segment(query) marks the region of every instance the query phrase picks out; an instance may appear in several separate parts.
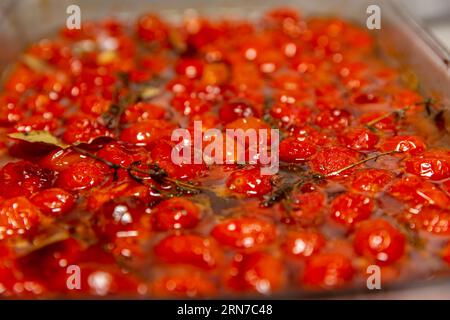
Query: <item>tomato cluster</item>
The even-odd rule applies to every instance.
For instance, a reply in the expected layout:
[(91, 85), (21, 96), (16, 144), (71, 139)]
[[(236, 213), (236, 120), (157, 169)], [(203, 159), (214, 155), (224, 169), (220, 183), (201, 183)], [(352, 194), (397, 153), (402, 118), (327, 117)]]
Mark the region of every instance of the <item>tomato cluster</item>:
[[(439, 102), (431, 102), (404, 83), (402, 73), (379, 57), (375, 40), (369, 32), (340, 18), (303, 17), (294, 9), (280, 8), (264, 13), (258, 21), (211, 19), (194, 15), (175, 26), (154, 13), (141, 16), (133, 26), (114, 19), (84, 23), (79, 31), (63, 28), (56, 37), (31, 44), (7, 74), (0, 96), (0, 151), (3, 165), (0, 170), (0, 296), (21, 297), (69, 297), (92, 296), (208, 297), (233, 294), (274, 294), (285, 291), (333, 290), (354, 286), (364, 286), (367, 266), (374, 264), (381, 268), (383, 284), (412, 276), (417, 264), (423, 265), (424, 278), (439, 265), (443, 271), (450, 267), (450, 154), (447, 133), (434, 126), (428, 115), (441, 109)], [(171, 153), (176, 143), (170, 140), (173, 130), (182, 127), (192, 131), (195, 120), (201, 120), (205, 129), (280, 129), (280, 171), (274, 175), (262, 175), (260, 163), (213, 165), (202, 163), (173, 163)], [(81, 277), (79, 286), (74, 285), (70, 267), (76, 266)]]

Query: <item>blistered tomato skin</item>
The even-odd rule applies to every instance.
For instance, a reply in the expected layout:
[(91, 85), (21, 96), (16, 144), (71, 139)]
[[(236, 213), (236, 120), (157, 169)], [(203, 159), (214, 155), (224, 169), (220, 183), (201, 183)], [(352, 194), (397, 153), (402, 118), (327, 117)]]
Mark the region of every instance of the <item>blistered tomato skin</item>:
[(85, 159), (86, 157), (70, 149), (63, 150), (56, 150), (51, 152), (41, 159), (39, 164), (44, 168), (52, 170), (59, 171), (66, 169), (70, 167), (76, 163)]
[(308, 260), (303, 274), (300, 278), (300, 284), (313, 289), (327, 289), (338, 288), (343, 286), (350, 281), (351, 281), (355, 274), (355, 270), (349, 258), (341, 254), (324, 253), (322, 254), (318, 254), (312, 257)]
[(125, 147), (119, 144), (115, 143), (110, 143), (101, 148), (96, 155), (114, 164), (125, 168), (130, 166), (134, 161), (132, 154), (128, 153)]
[(299, 231), (297, 232), (292, 232), (288, 233), (287, 237), (283, 245), (283, 249), (288, 255), (297, 259), (302, 259), (307, 258), (315, 254), (321, 250), (325, 245), (326, 241), (324, 237), (321, 233), (313, 231)]
[(113, 134), (105, 127), (99, 123), (93, 118), (85, 117), (82, 116), (78, 117), (74, 117), (68, 120), (68, 122), (66, 125), (66, 130), (63, 136), (64, 141), (68, 143), (87, 142), (87, 143), (91, 142), (95, 139), (101, 137), (111, 137)]
[(434, 235), (441, 236), (450, 236), (450, 212), (447, 210), (442, 210), (432, 206), (427, 206), (420, 209), (419, 214), (415, 215), (411, 215), (410, 213), (405, 214), (405, 219), (410, 223), (412, 228), (424, 231)]
[(238, 218), (227, 220), (215, 226), (211, 233), (214, 238), (221, 244), (233, 247), (237, 249), (254, 249), (263, 247), (274, 241), (276, 237), (276, 229), (272, 223), (260, 219), (243, 217), (242, 218)]
[(173, 126), (170, 124), (162, 120), (161, 121), (152, 119), (136, 123), (127, 128), (123, 130), (121, 134), (120, 139), (126, 142), (140, 146), (146, 146), (153, 142), (166, 137), (170, 136)]
[[(379, 51), (378, 39), (363, 27), (339, 17), (308, 16), (292, 8), (274, 8), (256, 18), (236, 20), (232, 17), (188, 14), (176, 21), (156, 12), (144, 12), (133, 21), (122, 21), (120, 17), (83, 22), (79, 29), (62, 28), (59, 33), (29, 45), (5, 73), (0, 90), (0, 299), (56, 298), (171, 298), (274, 297), (317, 296), (326, 290), (365, 289), (368, 266), (377, 265), (381, 268), (383, 285), (396, 285), (433, 278), (439, 281), (450, 269), (450, 152), (448, 148), (448, 112), (439, 92), (430, 97), (412, 89), (403, 69)], [(68, 268), (79, 267), (81, 289), (71, 290), (66, 281), (75, 277)]]
[(444, 180), (450, 178), (450, 156), (449, 152), (441, 151), (437, 151), (433, 152), (428, 152), (421, 156), (416, 156), (409, 159), (405, 161), (405, 168), (408, 173), (411, 173), (429, 180), (436, 181)]
[(104, 204), (94, 217), (95, 225), (95, 229), (99, 236), (111, 240), (122, 237), (122, 238), (130, 236), (135, 237), (145, 226), (141, 226), (141, 219), (149, 213), (149, 209), (138, 198), (130, 198), (122, 201), (118, 199), (110, 201)]
[(135, 104), (130, 106), (129, 106), (121, 116), (121, 123), (132, 123), (155, 119), (160, 119), (164, 118), (166, 112), (163, 108), (158, 105), (153, 104), (149, 103), (139, 102)]
[(199, 78), (202, 76), (203, 72), (203, 64), (201, 60), (189, 59), (182, 59), (177, 63), (175, 67), (175, 71), (181, 76), (185, 76), (190, 79), (194, 79)]
[(378, 169), (364, 169), (356, 172), (353, 178), (352, 183), (352, 188), (357, 191), (362, 192), (376, 193), (382, 191), (393, 179), (392, 173), (386, 170)]
[(235, 256), (233, 261), (226, 276), (226, 282), (228, 287), (234, 291), (243, 292), (257, 292), (261, 294), (269, 294), (278, 290), (282, 287), (284, 279), (283, 268), (281, 261), (275, 257), (265, 253), (255, 252), (256, 253), (244, 254), (245, 255), (238, 254)]
[(217, 294), (217, 289), (214, 283), (206, 276), (200, 273), (188, 273), (178, 275), (178, 274), (163, 276), (155, 280), (151, 285), (151, 290), (157, 297), (168, 298), (174, 297), (179, 298), (204, 298), (214, 296)]
[(352, 226), (356, 223), (363, 220), (368, 219), (372, 213), (374, 209), (374, 201), (369, 197), (360, 194), (352, 193), (346, 193), (337, 197), (332, 201), (331, 206), (331, 218), (340, 224), (348, 226)]
[(162, 261), (168, 264), (182, 264), (195, 266), (206, 270), (215, 268), (221, 261), (221, 252), (214, 239), (207, 238), (195, 235), (173, 235), (165, 238), (155, 245), (154, 251), (155, 255)]
[(338, 130), (341, 130), (349, 126), (350, 120), (350, 113), (345, 110), (334, 109), (336, 110), (326, 110), (322, 112), (317, 116), (315, 120), (315, 124), (322, 128)]
[(412, 155), (418, 155), (425, 151), (426, 147), (425, 143), (423, 142), (422, 138), (415, 136), (396, 136), (394, 137), (388, 138), (381, 143), (380, 148), (383, 151), (390, 151), (394, 150), (402, 153), (406, 153)]
[(326, 147), (319, 151), (314, 155), (310, 161), (310, 165), (313, 170), (318, 173), (326, 175), (332, 175), (338, 177), (344, 177), (349, 175), (353, 170), (351, 169), (335, 174), (334, 173), (341, 169), (346, 167), (358, 161), (358, 157), (356, 153), (348, 149), (340, 147)]
[(379, 138), (378, 136), (368, 129), (364, 128), (355, 128), (343, 132), (340, 139), (344, 145), (351, 149), (361, 151), (365, 151), (374, 150)]
[(323, 221), (324, 214), (326, 202), (326, 198), (323, 192), (318, 190), (311, 190), (311, 192), (306, 192), (302, 193), (294, 194), (292, 198), (292, 206), (285, 215), (283, 222), (287, 224), (297, 224), (304, 227), (311, 227), (320, 225)]
[(26, 197), (15, 197), (1, 202), (0, 209), (0, 240), (15, 236), (29, 234), (39, 226), (41, 219), (41, 214), (38, 208), (31, 203)]
[(271, 191), (272, 187), (269, 175), (262, 175), (259, 168), (252, 168), (250, 169), (244, 169), (238, 170), (232, 173), (228, 178), (226, 184), (228, 188), (231, 192), (249, 197), (255, 197), (260, 196), (266, 194)]
[(307, 161), (311, 156), (315, 154), (316, 150), (315, 146), (304, 139), (300, 138), (292, 137), (284, 140), (280, 143), (279, 150), (280, 154), (279, 155), (281, 161), (285, 161), (291, 163), (301, 163)]
[(105, 180), (105, 175), (108, 171), (106, 166), (101, 163), (97, 163), (92, 161), (82, 161), (75, 164), (71, 167), (64, 170), (60, 173), (56, 182), (56, 185), (65, 190), (70, 191), (76, 191), (87, 190), (99, 185)]
[(249, 117), (258, 116), (259, 112), (250, 104), (244, 101), (238, 101), (226, 103), (220, 108), (219, 113), (219, 117), (223, 123), (227, 124), (234, 121), (239, 118), (245, 118)]
[(404, 235), (397, 230), (388, 222), (385, 220), (377, 219), (373, 220), (367, 221), (358, 226), (355, 232), (355, 236), (353, 241), (355, 250), (356, 253), (372, 260), (381, 265), (388, 265), (393, 263), (400, 259), (404, 255), (406, 239)]
[(156, 15), (148, 14), (143, 16), (138, 20), (137, 25), (137, 32), (140, 38), (145, 41), (152, 42), (156, 42), (160, 44), (165, 44), (167, 40), (167, 31), (168, 33), (167, 27), (163, 21)]
[(88, 264), (81, 266), (81, 274), (83, 275), (81, 279), (81, 288), (85, 293), (96, 296), (109, 296), (130, 295), (139, 296), (140, 282), (135, 278), (128, 275), (118, 267), (112, 266), (92, 266)]
[(51, 216), (58, 216), (63, 215), (71, 211), (75, 204), (75, 200), (74, 196), (70, 193), (62, 189), (56, 188), (48, 189), (37, 193), (33, 195), (30, 199), (41, 211), (43, 214)]
[(200, 222), (200, 211), (196, 205), (187, 199), (179, 198), (171, 198), (160, 203), (154, 208), (154, 212), (152, 213), (153, 219), (153, 226), (155, 230), (162, 231), (186, 229), (194, 228)]
[(7, 198), (19, 196), (29, 196), (34, 193), (43, 190), (52, 186), (54, 178), (54, 174), (51, 170), (45, 169), (28, 161), (19, 161), (6, 164), (0, 171), (0, 190), (1, 196)]
[(419, 209), (425, 206), (435, 206), (444, 210), (448, 208), (450, 204), (450, 199), (446, 193), (434, 184), (415, 176), (406, 176), (401, 179), (395, 181), (387, 190), (391, 196), (404, 203), (411, 208), (417, 208)]

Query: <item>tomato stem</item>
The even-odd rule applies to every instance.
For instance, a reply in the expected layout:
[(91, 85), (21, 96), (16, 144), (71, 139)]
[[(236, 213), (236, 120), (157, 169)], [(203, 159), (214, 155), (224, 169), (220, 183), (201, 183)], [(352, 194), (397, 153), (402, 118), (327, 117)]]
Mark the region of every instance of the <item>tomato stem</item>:
[(150, 176), (154, 180), (163, 182), (164, 181), (172, 183), (176, 185), (180, 189), (186, 192), (198, 192), (203, 189), (202, 187), (175, 179), (168, 177), (166, 172), (162, 169), (152, 170), (144, 170), (139, 168), (134, 165), (131, 165), (127, 167), (122, 165), (116, 164), (113, 163), (96, 155), (85, 150), (77, 146), (72, 146), (72, 149), (80, 153), (93, 159), (101, 162), (105, 164), (111, 168), (116, 171), (120, 169), (126, 170), (131, 177), (136, 180), (136, 176), (132, 175), (132, 172), (135, 172)]

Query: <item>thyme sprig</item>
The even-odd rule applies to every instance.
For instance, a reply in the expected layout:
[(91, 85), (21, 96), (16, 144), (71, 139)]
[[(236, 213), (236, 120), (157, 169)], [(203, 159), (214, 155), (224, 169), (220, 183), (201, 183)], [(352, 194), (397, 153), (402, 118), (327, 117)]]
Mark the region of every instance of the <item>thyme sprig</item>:
[[(42, 143), (64, 149), (71, 149), (85, 156), (100, 162), (106, 165), (114, 171), (114, 178), (117, 178), (119, 169), (125, 170), (132, 179), (141, 183), (147, 178), (150, 178), (158, 184), (163, 184), (165, 183), (175, 187), (179, 191), (183, 193), (193, 194), (206, 190), (200, 186), (185, 181), (181, 181), (168, 176), (167, 172), (156, 164), (155, 163), (145, 164), (138, 162), (133, 163), (128, 166), (126, 166), (109, 161), (83, 148), (84, 144), (66, 144), (50, 133), (46, 131), (31, 131), (33, 132), (21, 133), (14, 133), (8, 134), (9, 138), (25, 141), (31, 143)], [(143, 170), (142, 166), (146, 166), (147, 168)]]
[(406, 116), (406, 112), (414, 106), (424, 105), (427, 112), (428, 113), (430, 113), (433, 105), (435, 102), (432, 98), (428, 98), (423, 101), (418, 102), (412, 105), (405, 106), (404, 108), (388, 112), (372, 120), (365, 124), (366, 128), (370, 129), (372, 131), (376, 131), (377, 129), (375, 125), (384, 120), (392, 116), (393, 116), (397, 119), (401, 119), (405, 117)]
[(314, 173), (309, 173), (292, 182), (283, 182), (272, 192), (264, 196), (260, 204), (263, 207), (271, 207), (277, 203), (289, 199), (294, 192), (303, 186), (308, 183), (317, 183), (323, 180), (325, 176), (320, 174)]
[[(182, 192), (191, 194), (195, 193), (199, 193), (202, 189), (202, 187), (191, 183), (182, 181), (169, 177), (168, 176), (167, 172), (156, 164), (146, 164), (150, 169), (143, 169), (138, 166), (142, 163), (135, 162), (128, 166), (124, 166), (120, 164), (113, 163), (90, 152), (84, 149), (77, 146), (72, 146), (72, 149), (86, 156), (103, 163), (115, 171), (115, 174), (120, 168), (126, 171), (132, 179), (141, 183), (146, 178), (150, 178), (156, 182), (160, 184), (165, 183), (173, 184), (176, 188)], [(163, 194), (162, 190), (157, 189), (156, 192)], [(135, 175), (135, 173), (138, 173), (144, 176)]]
[(279, 184), (275, 190), (268, 194), (264, 196), (262, 201), (259, 203), (263, 207), (271, 207), (277, 203), (281, 202), (284, 207), (291, 207), (290, 202), (291, 195), (297, 190), (303, 186), (308, 183), (319, 183), (324, 180), (338, 175), (346, 171), (361, 165), (370, 161), (375, 161), (379, 158), (385, 156), (400, 153), (403, 151), (392, 150), (374, 155), (353, 163), (349, 165), (334, 171), (327, 174), (323, 174), (311, 172), (302, 173), (299, 178), (294, 181), (290, 182), (283, 182)]

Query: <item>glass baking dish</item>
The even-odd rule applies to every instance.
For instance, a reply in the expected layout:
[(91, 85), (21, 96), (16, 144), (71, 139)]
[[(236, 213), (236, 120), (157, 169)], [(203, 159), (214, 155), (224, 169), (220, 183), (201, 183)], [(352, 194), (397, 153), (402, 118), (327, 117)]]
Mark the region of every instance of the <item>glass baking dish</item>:
[[(411, 69), (420, 81), (420, 89), (426, 94), (438, 97), (446, 107), (450, 106), (450, 90), (449, 53), (417, 22), (412, 18), (395, 1), (337, 0), (285, 0), (281, 3), (273, 0), (250, 0), (244, 1), (222, 0), (211, 1), (203, 0), (167, 0), (163, 1), (143, 0), (28, 0), (14, 1), (2, 0), (0, 4), (0, 41), (3, 45), (0, 51), (0, 72), (3, 73), (21, 50), (30, 42), (48, 35), (65, 23), (67, 16), (66, 10), (69, 5), (75, 4), (80, 6), (83, 21), (113, 16), (124, 20), (133, 19), (144, 12), (157, 11), (168, 20), (179, 21), (186, 10), (193, 9), (208, 16), (255, 18), (270, 7), (289, 6), (298, 8), (303, 14), (334, 15), (350, 19), (364, 26), (368, 15), (365, 10), (370, 4), (380, 5), (382, 14), (381, 29), (372, 31), (378, 37), (383, 53)], [(445, 298), (450, 299), (450, 281), (437, 278), (405, 284), (396, 285), (369, 297), (395, 299), (410, 298)], [(305, 296), (301, 293), (283, 294), (272, 298), (334, 297), (339, 298), (365, 298), (369, 290), (346, 291)]]

